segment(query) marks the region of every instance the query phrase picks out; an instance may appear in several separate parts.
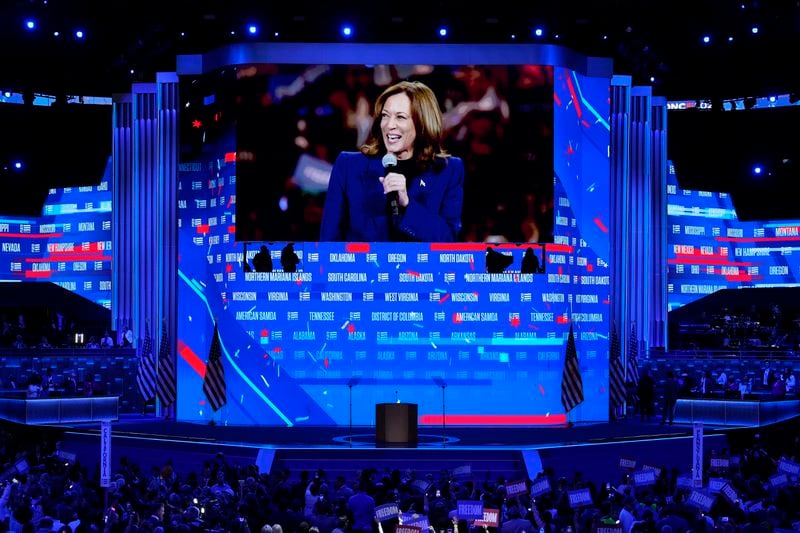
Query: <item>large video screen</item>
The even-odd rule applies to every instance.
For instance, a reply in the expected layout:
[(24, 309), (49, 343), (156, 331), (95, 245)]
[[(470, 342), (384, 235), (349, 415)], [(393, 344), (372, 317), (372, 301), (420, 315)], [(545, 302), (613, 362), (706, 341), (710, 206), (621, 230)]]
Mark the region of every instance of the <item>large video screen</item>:
[[(402, 233), (379, 240), (394, 240), (482, 242), (553, 242), (553, 67), (530, 65), (355, 65), (254, 64), (240, 67), (230, 88), (235, 94), (237, 165), (237, 241), (300, 241), (345, 240), (329, 232), (320, 234), (321, 219), (341, 205), (328, 189), (332, 166), (342, 151), (358, 151), (368, 140), (373, 121), (375, 102), (381, 92), (401, 80), (421, 82), (432, 90), (442, 114), (442, 139), (445, 152), (464, 161), (463, 191), (439, 199), (436, 182), (447, 178), (434, 173), (406, 176), (413, 205), (424, 204), (426, 224), (434, 225), (439, 213), (453, 208), (452, 218), (461, 218), (454, 235), (422, 231)], [(347, 224), (383, 224), (382, 187), (378, 180), (385, 173), (379, 153), (374, 164), (360, 174), (356, 192), (352, 182), (343, 196), (360, 212), (371, 212), (364, 220), (349, 220)], [(399, 216), (409, 219), (415, 215), (410, 211)], [(416, 141), (423, 139), (422, 131), (416, 131)], [(360, 227), (359, 235), (372, 233)], [(453, 205), (463, 200), (462, 208)]]
[[(585, 400), (568, 415), (570, 421), (604, 421), (608, 418), (609, 188), (609, 77), (590, 77), (566, 68), (516, 65), (498, 68), (510, 82), (526, 71), (536, 74), (549, 93), (518, 114), (530, 116), (514, 125), (516, 139), (542, 139), (551, 152), (547, 181), (552, 193), (552, 238), (547, 242), (478, 238), (452, 242), (319, 242), (313, 230), (297, 239), (269, 239), (257, 232), (259, 216), (241, 208), (243, 202), (257, 208), (272, 193), (280, 210), (293, 201), (283, 186), (308, 196), (299, 231), (307, 231), (324, 210), (325, 168), (335, 159), (324, 153), (326, 143), (356, 146), (352, 130), (338, 138), (338, 117), (328, 137), (297, 123), (297, 111), (267, 119), (278, 106), (264, 106), (257, 121), (266, 137), (286, 134), (296, 146), (279, 153), (256, 177), (281, 176), (277, 192), (243, 192), (237, 104), (228, 91), (245, 75), (258, 84), (266, 101), (278, 94), (288, 99), (331, 72), (362, 76), (372, 86), (380, 69), (374, 66), (357, 69), (350, 60), (342, 65), (316, 66), (278, 65), (266, 78), (240, 67), (182, 79), (182, 152), (179, 176), (179, 386), (178, 419), (186, 421), (265, 425), (375, 425), (375, 404), (400, 401), (418, 404), (420, 425), (462, 424), (477, 425), (560, 425), (568, 419), (560, 400), (567, 334), (573, 325)], [(228, 403), (213, 414), (201, 387), (215, 322), (219, 327)], [(489, 176), (500, 187), (532, 187), (534, 172), (511, 176)], [(310, 107), (304, 112), (326, 116), (330, 91), (320, 93), (320, 108)], [(436, 77), (446, 80), (469, 68), (436, 67)], [(478, 142), (460, 155), (465, 161), (482, 153), (484, 145)], [(536, 117), (551, 108), (550, 134), (541, 135), (546, 122)], [(268, 255), (270, 269), (255, 269), (257, 253)], [(310, 192), (315, 177), (320, 178), (315, 192)], [(303, 148), (318, 141), (320, 150)], [(422, 67), (408, 67), (410, 77)]]
[(110, 186), (111, 178), (111, 158), (99, 184), (49, 189), (40, 216), (0, 216), (0, 282), (51, 282), (107, 308), (111, 306), (111, 267), (112, 257), (111, 234), (112, 203)]
[(685, 189), (726, 192), (730, 194), (740, 221), (788, 220), (800, 218), (800, 207), (792, 194), (787, 194), (800, 177), (800, 144), (789, 134), (800, 121), (800, 106), (782, 102), (775, 98), (750, 99), (748, 107), (730, 111), (699, 109), (695, 108), (669, 111), (668, 154), (675, 166), (678, 183)]
[[(766, 347), (796, 349), (798, 334), (793, 294), (785, 288), (800, 287), (800, 257), (797, 253), (797, 242), (800, 237), (800, 220), (779, 220), (741, 221), (730, 193), (685, 189), (679, 185), (675, 175), (676, 168), (672, 164), (668, 182), (668, 304), (671, 348), (757, 349)], [(761, 289), (760, 294), (718, 295), (725, 289)], [(705, 297), (716, 298), (711, 302), (700, 302)]]

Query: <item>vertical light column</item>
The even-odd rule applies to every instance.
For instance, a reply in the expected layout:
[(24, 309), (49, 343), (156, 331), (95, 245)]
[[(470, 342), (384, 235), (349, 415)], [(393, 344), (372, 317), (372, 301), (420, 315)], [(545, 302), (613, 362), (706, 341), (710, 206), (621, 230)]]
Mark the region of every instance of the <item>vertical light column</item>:
[(645, 345), (639, 356), (644, 355), (650, 346), (664, 346), (666, 330), (666, 182), (666, 101), (661, 98), (652, 98), (652, 87), (632, 87), (628, 76), (613, 76), (611, 88), (611, 241), (612, 258), (611, 273), (612, 294), (611, 315), (624, 346), (628, 346), (632, 322), (636, 324), (637, 337)]
[(628, 330), (627, 293), (629, 286), (627, 282), (629, 270), (628, 257), (626, 248), (628, 207), (625, 201), (625, 193), (630, 176), (629, 158), (630, 102), (631, 78), (627, 76), (614, 76), (611, 83), (610, 134), (610, 243), (611, 309), (611, 328), (615, 323), (621, 339), (625, 339)]
[(133, 85), (133, 118), (134, 122), (133, 155), (134, 181), (132, 198), (134, 202), (133, 209), (133, 255), (135, 296), (132, 328), (138, 339), (143, 338), (147, 321), (150, 321), (151, 335), (158, 331), (158, 296), (157, 289), (159, 285), (158, 268), (160, 233), (160, 224), (158, 185), (158, 125), (156, 85), (152, 83), (142, 83)]
[[(158, 73), (156, 83), (134, 84), (130, 94), (114, 96), (113, 147), (113, 264), (112, 309), (113, 327), (119, 331), (129, 323), (138, 339), (143, 338), (149, 320), (151, 336), (160, 344), (161, 320), (166, 320), (169, 338), (173, 344), (176, 338), (177, 279), (177, 193), (179, 106), (177, 73)], [(169, 353), (175, 357), (174, 343)]]
[[(159, 301), (159, 320), (166, 320), (167, 333), (171, 343), (170, 350), (171, 357), (176, 357), (175, 342), (177, 338), (177, 282), (178, 230), (177, 180), (179, 157), (179, 119), (180, 106), (178, 77), (176, 73), (157, 73), (158, 134), (158, 156), (157, 197), (159, 218), (158, 223), (159, 238), (158, 243), (158, 275), (159, 285), (154, 288)], [(156, 332), (160, 335), (160, 329)]]
[(630, 133), (630, 177), (626, 193), (626, 200), (628, 216), (626, 231), (629, 233), (626, 241), (629, 266), (628, 282), (629, 286), (627, 302), (630, 320), (635, 321), (638, 340), (646, 346), (639, 352), (642, 357), (650, 346), (651, 316), (650, 307), (652, 300), (652, 281), (656, 267), (654, 244), (652, 231), (651, 160), (651, 107), (652, 91), (651, 87), (632, 87), (631, 92)]
[(668, 253), (667, 246), (667, 177), (668, 171), (667, 160), (667, 100), (663, 97), (652, 97), (651, 124), (651, 186), (650, 190), (651, 202), (651, 211), (654, 266), (651, 289), (652, 299), (649, 306), (651, 313), (651, 326), (649, 334), (649, 346), (666, 348), (668, 337), (667, 282), (668, 267), (667, 262)]
[(131, 200), (133, 193), (133, 107), (131, 94), (122, 94), (113, 96), (112, 127), (112, 262), (111, 323), (108, 330), (119, 329), (121, 324), (129, 322), (133, 316), (134, 294), (133, 253), (134, 247), (133, 230), (135, 226), (133, 215), (133, 204)]

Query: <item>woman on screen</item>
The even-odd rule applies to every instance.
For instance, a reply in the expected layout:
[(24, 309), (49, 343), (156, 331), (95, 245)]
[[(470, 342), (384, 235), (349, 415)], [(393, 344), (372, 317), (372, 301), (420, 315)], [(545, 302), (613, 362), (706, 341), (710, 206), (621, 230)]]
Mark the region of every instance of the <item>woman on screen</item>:
[(433, 91), (423, 83), (402, 81), (388, 88), (379, 96), (375, 104), (373, 123), (368, 139), (358, 152), (341, 152), (332, 169), (323, 212), (320, 240), (368, 242), (395, 241), (450, 242), (457, 240), (460, 231), (463, 199), (464, 166), (461, 159), (446, 154), (442, 147), (442, 115)]

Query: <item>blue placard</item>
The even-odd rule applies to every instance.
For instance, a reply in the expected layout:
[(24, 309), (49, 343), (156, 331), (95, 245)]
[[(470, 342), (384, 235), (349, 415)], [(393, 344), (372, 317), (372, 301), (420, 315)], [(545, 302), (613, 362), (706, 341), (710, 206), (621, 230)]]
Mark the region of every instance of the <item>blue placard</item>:
[(549, 493), (552, 490), (548, 478), (544, 477), (536, 480), (532, 483), (530, 495), (535, 498), (543, 494)]
[(429, 527), (429, 521), (427, 516), (425, 515), (414, 513), (408, 512), (410, 513), (402, 513), (401, 518), (403, 525), (410, 526), (420, 527), (423, 531), (427, 531)]
[(592, 505), (592, 500), (591, 495), (588, 488), (578, 489), (579, 490), (568, 491), (568, 495), (570, 507), (574, 508), (583, 506)]
[(687, 503), (691, 504), (699, 508), (705, 512), (709, 512), (716, 498), (697, 490), (693, 490), (690, 494)]
[(400, 513), (397, 503), (388, 503), (375, 507), (375, 517), (377, 521), (381, 522), (395, 518), (399, 517)]
[(646, 486), (655, 484), (656, 480), (656, 475), (654, 470), (643, 470), (632, 473), (632, 477), (634, 482), (634, 485), (639, 486)]
[(709, 482), (708, 487), (710, 493), (719, 493), (722, 489), (728, 482), (728, 480), (721, 478), (709, 478)]
[(459, 518), (466, 519), (483, 519), (483, 502), (479, 500), (457, 500), (457, 513)]
[(526, 482), (523, 480), (519, 481), (509, 482), (506, 487), (506, 493), (509, 498), (523, 494), (527, 492), (527, 487)]

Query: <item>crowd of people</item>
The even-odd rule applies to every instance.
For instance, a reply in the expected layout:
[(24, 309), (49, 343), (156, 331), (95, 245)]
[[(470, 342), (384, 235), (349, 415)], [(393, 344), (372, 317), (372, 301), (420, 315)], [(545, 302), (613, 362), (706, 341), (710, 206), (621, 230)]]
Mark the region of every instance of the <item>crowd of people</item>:
[(68, 318), (64, 314), (47, 309), (31, 308), (24, 312), (3, 309), (0, 315), (0, 347), (6, 347), (18, 350), (33, 349), (81, 348), (96, 349), (108, 349), (116, 347), (133, 347), (133, 333), (129, 326), (123, 327), (117, 340), (108, 329), (96, 324), (84, 324)]
[[(393, 533), (399, 523), (414, 524), (431, 531), (500, 533), (561, 532), (650, 532), (771, 531), (790, 530), (800, 518), (800, 491), (796, 474), (774, 481), (783, 464), (796, 465), (800, 457), (800, 436), (785, 440), (783, 431), (797, 435), (796, 424), (790, 428), (775, 428), (772, 436), (746, 433), (731, 438), (731, 448), (705, 457), (705, 475), (722, 479), (731, 487), (722, 495), (700, 489), (709, 499), (695, 498), (695, 489), (682, 482), (689, 475), (661, 467), (650, 483), (637, 484), (631, 472), (621, 472), (620, 479), (587, 479), (579, 472), (571, 479), (558, 476), (557, 468), (547, 467), (527, 483), (527, 490), (510, 494), (513, 480), (490, 476), (463, 476), (442, 469), (440, 475), (418, 475), (413, 471), (366, 469), (347, 475), (328, 476), (324, 470), (296, 472), (278, 468), (269, 473), (259, 472), (255, 465), (234, 465), (220, 452), (204, 461), (195, 472), (176, 472), (168, 454), (154, 454), (152, 465), (139, 465), (123, 456), (117, 460), (108, 489), (99, 486), (99, 466), (81, 464), (53, 438), (34, 435), (22, 439), (19, 430), (5, 426), (0, 434), (0, 451), (5, 465), (0, 484), (0, 531), (63, 532), (173, 532), (216, 531), (282, 533)], [(458, 514), (458, 501), (481, 501), (484, 509), (498, 509), (497, 525), (478, 525)], [(395, 503), (399, 512), (376, 521), (376, 508)], [(580, 488), (588, 496), (577, 504), (569, 495)]]
[(639, 417), (643, 423), (658, 420), (663, 424), (673, 422), (676, 402), (680, 398), (757, 399), (777, 400), (797, 397), (796, 377), (791, 363), (787, 362), (785, 368), (775, 361), (764, 361), (762, 375), (756, 377), (744, 372), (739, 375), (729, 375), (723, 366), (714, 370), (704, 369), (693, 375), (687, 372), (677, 373), (669, 368), (662, 376), (658, 376), (650, 367), (644, 367), (641, 371), (638, 382), (628, 381), (626, 387), (627, 415)]

